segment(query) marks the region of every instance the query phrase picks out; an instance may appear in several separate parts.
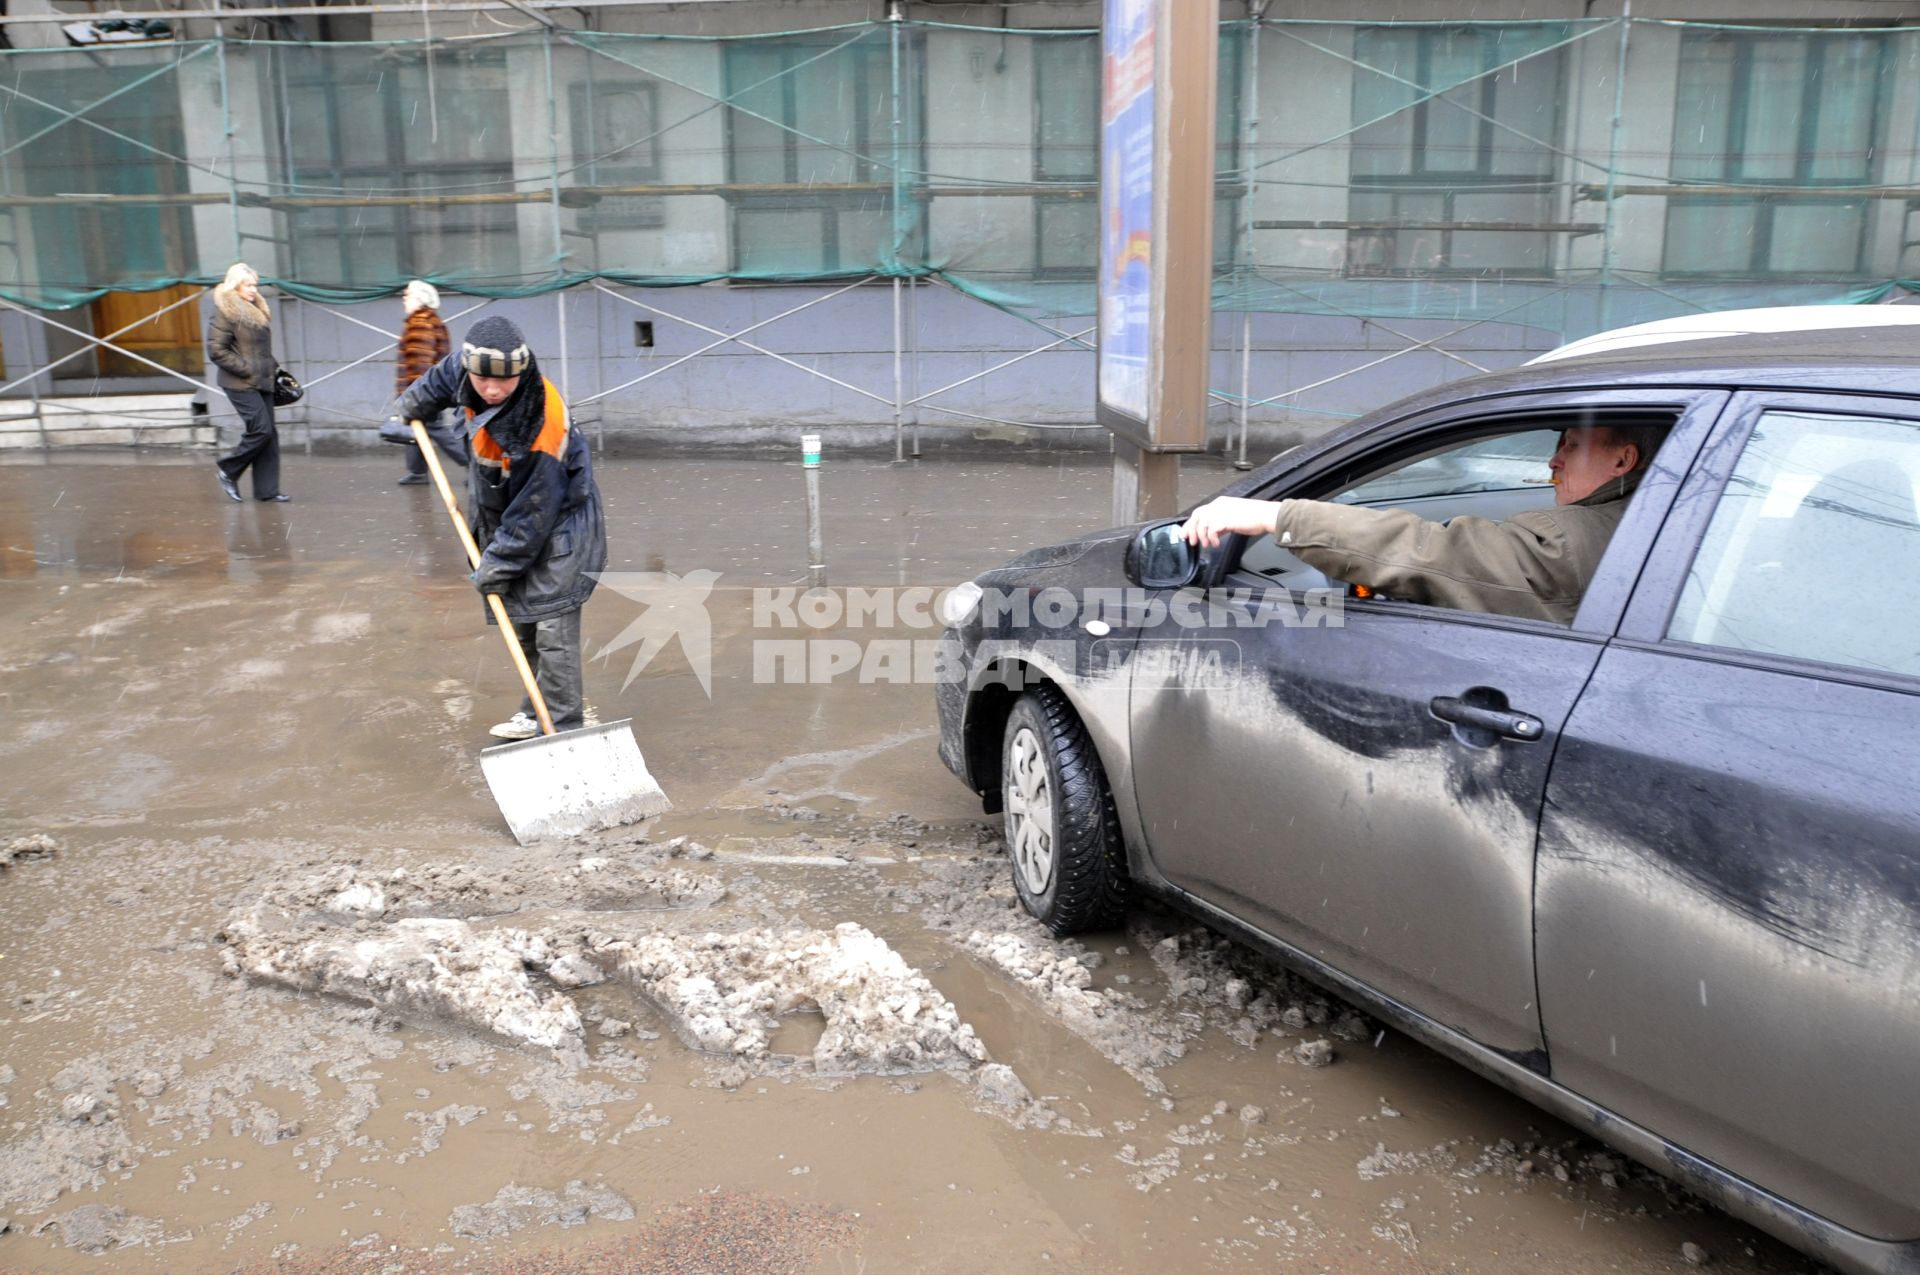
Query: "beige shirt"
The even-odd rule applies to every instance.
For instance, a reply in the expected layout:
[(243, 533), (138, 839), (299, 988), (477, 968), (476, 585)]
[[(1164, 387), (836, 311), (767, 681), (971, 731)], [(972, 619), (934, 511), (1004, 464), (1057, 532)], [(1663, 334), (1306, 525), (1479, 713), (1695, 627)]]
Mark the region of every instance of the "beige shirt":
[(1467, 514), (1442, 525), (1403, 511), (1308, 500), (1281, 500), (1274, 536), (1278, 544), (1334, 580), (1365, 585), (1393, 598), (1458, 609), (1569, 623), (1629, 502), (1617, 481), (1576, 504), (1521, 512), (1503, 523)]

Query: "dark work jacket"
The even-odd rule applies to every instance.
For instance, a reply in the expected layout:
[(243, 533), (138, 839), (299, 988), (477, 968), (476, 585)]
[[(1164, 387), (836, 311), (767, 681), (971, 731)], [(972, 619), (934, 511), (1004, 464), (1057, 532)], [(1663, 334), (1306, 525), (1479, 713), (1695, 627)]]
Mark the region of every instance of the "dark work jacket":
[[(604, 517), (585, 436), (571, 428), (568, 410), (551, 382), (542, 378), (539, 386), (522, 386), (522, 392), (538, 388), (545, 396), (544, 420), (536, 435), (510, 452), (483, 424), (473, 434), (468, 521), (482, 553), (475, 583), (485, 592), (501, 594), (509, 617), (518, 624), (548, 619), (579, 609), (592, 593), (609, 556)], [(475, 411), (462, 402), (466, 373), (454, 353), (432, 366), (402, 394), (394, 409), (401, 421), (431, 420), (450, 407), (465, 406), (470, 421)]]

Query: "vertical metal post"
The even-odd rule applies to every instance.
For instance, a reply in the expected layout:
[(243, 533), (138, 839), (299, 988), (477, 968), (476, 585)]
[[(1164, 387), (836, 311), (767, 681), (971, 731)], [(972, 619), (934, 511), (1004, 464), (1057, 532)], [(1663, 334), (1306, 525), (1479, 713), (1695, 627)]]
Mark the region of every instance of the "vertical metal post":
[[(308, 331), (311, 315), (309, 305), (303, 301), (299, 307), (298, 340), (298, 356), (300, 367), (300, 376), (303, 383), (312, 379), (309, 357)], [(305, 454), (311, 457), (313, 449), (312, 422), (312, 410), (310, 404), (302, 404), (303, 423), (305, 428)]]
[(915, 401), (911, 409), (911, 455), (916, 459), (921, 458), (921, 441), (920, 436), (921, 414), (918, 400), (920, 395), (919, 360), (919, 331), (917, 307), (919, 281), (917, 276), (908, 280), (907, 290), (908, 378), (909, 391)]
[(221, 0), (215, 0), (215, 23), (221, 96), (222, 126), (226, 141), (229, 169), (228, 176), (230, 217), (233, 239), (233, 262), (242, 261), (242, 246), (239, 208), (237, 196), (237, 156), (234, 140), (234, 121), (231, 102), (231, 85), (228, 61), (228, 44), (223, 21), (218, 15)]
[(890, 227), (888, 265), (892, 275), (893, 339), (893, 415), (897, 463), (904, 462), (904, 333), (901, 271), (903, 267), (901, 252), (904, 242), (902, 217), (900, 40), (902, 15), (899, 0), (890, 0), (888, 8), (890, 77)]
[[(549, 23), (543, 31), (549, 134), (550, 174), (550, 206), (555, 254), (554, 271), (564, 281), (567, 254), (562, 226), (558, 129), (558, 102), (554, 71), (553, 28)], [(570, 398), (569, 355), (564, 287), (556, 295), (559, 329), (560, 367), (560, 388), (563, 399)]]
[(36, 427), (44, 453), (50, 453), (51, 442), (47, 432), (45, 413), (38, 390), (38, 373), (27, 381), (30, 396), (33, 402)]
[[(601, 393), (605, 388), (605, 369), (607, 353), (604, 343), (604, 317), (605, 305), (598, 291), (590, 288), (586, 293), (593, 308), (593, 357), (592, 361), (595, 402), (599, 403)], [(606, 411), (605, 406), (597, 406), (594, 418), (594, 445), (596, 449), (604, 449), (604, 426)], [(596, 237), (595, 244), (595, 268), (597, 272), (599, 256)]]
[(904, 462), (903, 405), (903, 314), (900, 276), (896, 274), (892, 280), (893, 338), (893, 418), (896, 448), (895, 463)]
[(820, 437), (816, 434), (804, 434), (802, 438), (802, 460), (806, 489), (808, 550), (808, 588), (825, 587), (826, 581), (821, 516), (819, 474), (821, 456)]
[(1623, 0), (1615, 79), (1615, 89), (1604, 205), (1600, 283), (1599, 330), (1611, 328), (1612, 269), (1615, 252), (1615, 190), (1624, 105), (1624, 82), (1627, 69), (1631, 24), (1631, 0)]
[(559, 341), (560, 387), (563, 400), (570, 399), (568, 386), (569, 348), (567, 328), (566, 299), (567, 292), (564, 288), (555, 292)]
[(1239, 439), (1235, 468), (1242, 471), (1251, 468), (1247, 458), (1250, 406), (1252, 285), (1257, 276), (1257, 263), (1254, 258), (1255, 186), (1255, 153), (1259, 132), (1259, 50), (1263, 22), (1268, 0), (1254, 0), (1247, 48), (1242, 52), (1244, 112), (1240, 169), (1244, 186), (1242, 244), (1247, 266), (1243, 277), (1240, 398), (1237, 407), (1239, 419)]
[(1247, 459), (1247, 437), (1250, 421), (1249, 404), (1250, 400), (1251, 328), (1252, 313), (1243, 303), (1241, 331), (1241, 360), (1239, 398), (1236, 407), (1239, 431), (1238, 450), (1234, 465), (1237, 470), (1246, 470), (1251, 467)]

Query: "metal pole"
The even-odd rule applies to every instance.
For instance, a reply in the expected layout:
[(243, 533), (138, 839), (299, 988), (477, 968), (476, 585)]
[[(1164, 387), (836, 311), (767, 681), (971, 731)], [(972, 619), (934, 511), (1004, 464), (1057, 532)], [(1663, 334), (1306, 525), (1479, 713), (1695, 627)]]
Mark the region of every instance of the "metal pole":
[(911, 422), (912, 454), (917, 460), (921, 455), (920, 433), (921, 417), (919, 402), (919, 350), (918, 299), (919, 281), (917, 276), (908, 281), (908, 326), (909, 358), (908, 365), (912, 410)]
[(1627, 68), (1631, 25), (1631, 0), (1623, 0), (1616, 68), (1614, 102), (1606, 183), (1602, 236), (1602, 257), (1600, 283), (1599, 329), (1603, 331), (1611, 327), (1611, 301), (1612, 269), (1615, 250), (1614, 229), (1615, 189), (1624, 106), (1624, 82)]
[(28, 379), (29, 393), (33, 403), (36, 426), (41, 441), (43, 452), (50, 452), (51, 445), (46, 426), (45, 412), (40, 400), (37, 383), (38, 373)]
[(825, 587), (826, 581), (821, 516), (819, 470), (821, 456), (820, 437), (816, 434), (805, 434), (802, 438), (802, 461), (806, 487), (808, 550), (808, 576), (809, 588)]
[[(300, 367), (300, 374), (303, 385), (311, 381), (308, 334), (311, 313), (309, 305), (302, 299), (299, 309), (298, 338), (298, 356)], [(305, 437), (305, 454), (310, 457), (313, 449), (311, 406), (303, 403), (301, 407)]]
[[(604, 324), (604, 303), (596, 293), (589, 292), (588, 296), (593, 306), (594, 337), (592, 366), (596, 401), (601, 397), (600, 391), (605, 388), (606, 372), (606, 354)], [(604, 432), (605, 408), (594, 413), (594, 447), (598, 450), (604, 448)], [(596, 230), (594, 244), (595, 268), (597, 272), (599, 256), (597, 234)]]
[(1251, 468), (1247, 458), (1249, 420), (1251, 345), (1251, 310), (1243, 308), (1241, 331), (1241, 367), (1239, 400), (1236, 405), (1239, 428), (1238, 450), (1234, 465), (1237, 470), (1246, 470)]
[(893, 417), (896, 446), (895, 463), (904, 462), (903, 405), (904, 394), (903, 371), (903, 316), (900, 277), (896, 274), (892, 280), (893, 334)]
[(896, 447), (896, 463), (904, 462), (904, 342), (901, 251), (904, 241), (902, 232), (901, 119), (900, 37), (902, 14), (899, 0), (889, 0), (890, 106), (890, 169), (891, 177), (889, 266), (892, 272), (893, 337), (893, 413)]
[(1244, 275), (1241, 343), (1242, 347), (1240, 397), (1237, 409), (1239, 420), (1239, 440), (1235, 468), (1244, 471), (1251, 467), (1247, 457), (1250, 406), (1252, 283), (1257, 277), (1257, 264), (1254, 259), (1255, 185), (1253, 178), (1259, 129), (1259, 51), (1263, 21), (1268, 0), (1254, 0), (1247, 50), (1243, 52), (1244, 104), (1243, 136), (1240, 169), (1245, 191), (1242, 241), (1247, 267)]
[(566, 309), (566, 292), (563, 288), (555, 293), (559, 335), (559, 352), (561, 391), (563, 400), (571, 401), (568, 386), (569, 350)]
[[(549, 130), (550, 174), (550, 204), (555, 255), (554, 268), (557, 276), (564, 281), (567, 254), (562, 227), (558, 130), (558, 106), (553, 63), (553, 29), (550, 22), (543, 32)], [(564, 288), (555, 294), (559, 325), (561, 397), (570, 401), (569, 355)]]
[(235, 147), (227, 41), (223, 22), (219, 16), (219, 0), (215, 0), (215, 25), (221, 96), (222, 124), (226, 142), (229, 167), (227, 176), (228, 192), (233, 238), (233, 261), (242, 261), (242, 251), (239, 208), (237, 194), (237, 159)]

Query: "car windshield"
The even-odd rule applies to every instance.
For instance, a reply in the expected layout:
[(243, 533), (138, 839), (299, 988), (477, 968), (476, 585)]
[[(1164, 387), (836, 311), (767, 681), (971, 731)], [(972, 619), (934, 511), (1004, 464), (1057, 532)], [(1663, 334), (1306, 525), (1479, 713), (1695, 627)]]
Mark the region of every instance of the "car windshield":
[(1483, 439), (1410, 461), (1330, 497), (1336, 503), (1373, 504), (1469, 493), (1543, 486), (1550, 482), (1548, 463), (1558, 443), (1558, 430), (1535, 430)]

